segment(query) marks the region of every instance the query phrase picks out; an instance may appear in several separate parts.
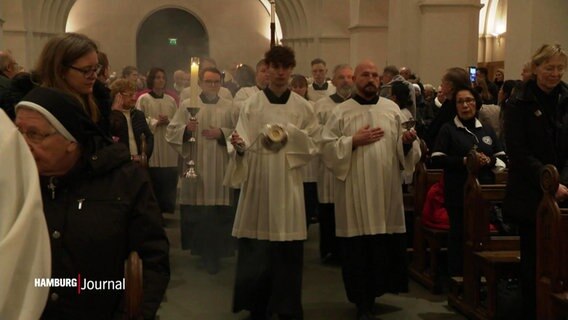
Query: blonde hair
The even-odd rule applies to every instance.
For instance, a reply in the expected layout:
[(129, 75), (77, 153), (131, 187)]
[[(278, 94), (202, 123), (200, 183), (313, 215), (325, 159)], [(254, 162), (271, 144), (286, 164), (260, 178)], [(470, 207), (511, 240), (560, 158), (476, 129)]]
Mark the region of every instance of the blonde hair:
[(44, 47), (37, 62), (35, 70), (39, 77), (42, 87), (55, 88), (61, 90), (75, 97), (80, 103), (85, 111), (96, 124), (100, 119), (100, 112), (94, 100), (92, 93), (87, 95), (82, 95), (73, 90), (64, 78), (65, 73), (70, 69), (69, 66), (73, 64), (76, 60), (92, 52), (98, 53), (98, 48), (94, 41), (82, 34), (76, 33), (67, 33), (57, 36), (49, 40)]
[(552, 45), (548, 44), (544, 44), (534, 53), (531, 59), (531, 63), (533, 68), (538, 66), (547, 61), (554, 56), (558, 55), (564, 59), (566, 64), (567, 56), (565, 52), (558, 43)]
[(136, 92), (137, 88), (136, 82), (134, 81), (130, 81), (126, 79), (117, 79), (112, 83), (110, 87), (111, 93), (111, 99), (113, 99), (113, 101), (117, 93), (128, 91)]

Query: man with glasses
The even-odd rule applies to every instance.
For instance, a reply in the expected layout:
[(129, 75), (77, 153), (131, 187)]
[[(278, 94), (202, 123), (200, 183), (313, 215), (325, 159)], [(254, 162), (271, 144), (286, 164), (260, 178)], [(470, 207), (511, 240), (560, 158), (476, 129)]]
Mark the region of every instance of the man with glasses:
[[(182, 179), (180, 194), (181, 234), (182, 249), (190, 250), (193, 255), (201, 256), (203, 265), (211, 275), (218, 273), (220, 266), (219, 261), (221, 257), (233, 256), (235, 247), (234, 240), (231, 236), (231, 229), (234, 216), (231, 205), (229, 188), (223, 186), (223, 177), (228, 161), (226, 142), (232, 131), (232, 102), (218, 96), (221, 85), (221, 74), (219, 70), (213, 67), (203, 69), (199, 73), (201, 92), (195, 105), (199, 108), (194, 120), (186, 109), (192, 105), (190, 98), (184, 101), (167, 128), (166, 139), (169, 143), (184, 159), (184, 165), (190, 159), (195, 161), (198, 178), (194, 179), (188, 178)], [(193, 144), (188, 140), (192, 137), (196, 139)]]

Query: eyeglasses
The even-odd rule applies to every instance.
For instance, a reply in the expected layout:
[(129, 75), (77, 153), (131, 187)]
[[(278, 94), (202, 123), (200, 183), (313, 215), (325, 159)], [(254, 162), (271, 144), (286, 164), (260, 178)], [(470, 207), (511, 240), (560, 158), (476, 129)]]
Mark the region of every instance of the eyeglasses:
[(468, 105), (474, 103), (475, 103), (475, 99), (473, 98), (466, 98), (462, 100), (457, 100), (456, 103), (458, 105), (466, 104)]
[(220, 84), (220, 80), (204, 80), (203, 82), (208, 85), (213, 86), (221, 85)]
[(103, 66), (100, 64), (98, 64), (93, 67), (79, 68), (78, 68), (71, 65), (66, 66), (71, 69), (75, 70), (81, 73), (82, 73), (85, 78), (92, 78), (93, 76), (97, 76), (102, 69)]
[(20, 128), (18, 128), (19, 132), (30, 142), (34, 144), (38, 144), (42, 143), (45, 139), (51, 136), (58, 134), (60, 132), (54, 131), (50, 133), (40, 133), (32, 130), (30, 131), (25, 131), (25, 132)]

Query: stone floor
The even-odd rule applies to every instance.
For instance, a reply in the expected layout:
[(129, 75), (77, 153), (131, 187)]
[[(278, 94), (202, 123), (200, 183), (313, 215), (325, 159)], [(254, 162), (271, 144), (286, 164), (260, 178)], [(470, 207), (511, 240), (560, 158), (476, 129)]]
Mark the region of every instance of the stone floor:
[[(235, 274), (236, 257), (222, 260), (221, 271), (216, 275), (210, 275), (203, 269), (198, 266), (198, 259), (180, 248), (179, 213), (165, 215), (166, 229), (171, 243), (170, 256), (172, 274), (165, 301), (158, 312), (161, 320), (193, 319), (204, 320), (241, 320), (248, 316), (247, 311), (236, 314), (231, 313), (232, 290)], [(347, 301), (344, 291), (339, 267), (322, 265), (319, 260), (318, 245), (318, 228), (316, 224), (309, 229), (309, 238), (305, 245), (303, 296), (304, 318), (308, 320), (343, 320), (355, 319), (355, 308)], [(416, 319), (435, 320), (466, 319), (448, 307), (445, 295), (433, 295), (411, 280), (410, 293), (398, 295), (387, 294), (377, 299), (377, 319)]]

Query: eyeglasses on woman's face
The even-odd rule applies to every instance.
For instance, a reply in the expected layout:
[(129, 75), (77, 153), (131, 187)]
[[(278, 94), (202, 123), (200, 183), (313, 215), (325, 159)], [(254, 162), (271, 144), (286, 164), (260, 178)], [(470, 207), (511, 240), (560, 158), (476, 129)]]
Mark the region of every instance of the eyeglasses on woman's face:
[(460, 99), (456, 100), (456, 104), (459, 105), (470, 105), (475, 103), (475, 99), (473, 98), (463, 98), (465, 99)]
[(79, 72), (82, 73), (85, 78), (92, 78), (97, 76), (101, 71), (103, 66), (101, 64), (97, 64), (97, 65), (89, 67), (81, 68), (75, 67), (71, 65), (67, 66), (69, 68)]

